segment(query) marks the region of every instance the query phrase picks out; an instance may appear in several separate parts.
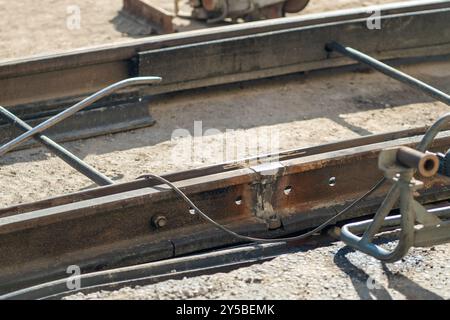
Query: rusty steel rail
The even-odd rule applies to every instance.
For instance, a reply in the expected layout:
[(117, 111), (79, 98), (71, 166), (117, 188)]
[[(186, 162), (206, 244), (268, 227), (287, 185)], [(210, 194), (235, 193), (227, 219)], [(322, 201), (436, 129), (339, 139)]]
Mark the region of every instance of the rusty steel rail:
[[(81, 287), (77, 290), (72, 290), (67, 287), (67, 279), (58, 280), (2, 295), (0, 295), (0, 300), (54, 300), (78, 293), (96, 292), (102, 290), (116, 290), (128, 286), (146, 285), (172, 279), (178, 279), (217, 272), (223, 272), (256, 263), (262, 263), (282, 254), (298, 251), (299, 247), (295, 248), (284, 243), (276, 244), (251, 244), (183, 257), (148, 263), (132, 267), (126, 267), (80, 275), (80, 283)], [(325, 239), (320, 239), (322, 243), (326, 243)], [(318, 245), (315, 238), (314, 244)], [(308, 247), (303, 245), (303, 249)]]
[[(246, 81), (307, 71), (346, 66), (353, 63), (342, 57), (330, 57), (323, 49), (325, 43), (336, 41), (358, 48), (377, 58), (401, 63), (446, 58), (450, 55), (450, 30), (447, 25), (450, 20), (450, 1), (427, 0), (392, 4), (373, 7), (270, 20), (140, 39), (126, 44), (102, 46), (54, 55), (0, 62), (0, 104), (34, 127), (68, 107), (76, 99), (83, 98), (99, 89), (126, 78), (156, 74), (165, 78), (164, 84), (143, 91), (133, 90), (123, 92), (102, 103), (96, 103), (88, 110), (67, 121), (64, 127), (73, 131), (69, 136), (60, 126), (46, 133), (56, 141), (76, 139), (148, 126), (155, 122), (149, 114), (147, 104), (139, 100), (140, 93), (147, 95), (161, 94), (188, 89)], [(372, 14), (369, 10), (380, 10), (381, 30), (369, 30), (366, 21)], [(11, 140), (18, 132), (4, 123), (0, 123), (0, 144)], [(408, 38), (407, 42), (398, 39)], [(406, 23), (409, 28), (402, 28)], [(35, 146), (27, 144), (22, 147)]]
[[(66, 268), (70, 265), (79, 265), (84, 273), (103, 270), (169, 258), (199, 251), (239, 243), (237, 239), (219, 231), (196, 216), (189, 214), (189, 207), (165, 186), (157, 186), (155, 182), (142, 179), (133, 182), (103, 187), (29, 204), (21, 205), (0, 210), (0, 292), (5, 293), (66, 276)], [(241, 234), (269, 238), (279, 237), (317, 226), (374, 185), (382, 177), (376, 165), (378, 153), (385, 148), (395, 146), (413, 146), (421, 140), (415, 133), (409, 136), (403, 134), (365, 138), (319, 147), (296, 150), (280, 155), (276, 173), (269, 179), (263, 175), (265, 165), (252, 161), (233, 164), (226, 164), (165, 176), (175, 184), (216, 221)], [(420, 201), (427, 203), (447, 199), (450, 195), (448, 179), (437, 177), (425, 180), (425, 188), (421, 192)], [(339, 219), (343, 220), (373, 213), (382, 200), (388, 185), (373, 194), (356, 208)], [(432, 150), (441, 152), (450, 147), (450, 132), (446, 131), (433, 144)], [(260, 205), (261, 201), (272, 203), (273, 211), (269, 212)], [(165, 224), (154, 223), (163, 217)]]
[(173, 18), (175, 17), (175, 13), (169, 12), (163, 8), (156, 6), (150, 4), (150, 3), (137, 0), (123, 0), (123, 6), (122, 11), (123, 11), (149, 23), (151, 27), (156, 29), (157, 33), (161, 34), (172, 33), (176, 31), (173, 24)]

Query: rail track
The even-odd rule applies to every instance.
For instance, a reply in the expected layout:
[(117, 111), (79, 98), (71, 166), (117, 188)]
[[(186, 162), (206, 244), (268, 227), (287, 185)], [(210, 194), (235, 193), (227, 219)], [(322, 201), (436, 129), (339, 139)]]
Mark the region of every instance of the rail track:
[[(371, 15), (364, 9), (254, 23), (157, 37), (124, 45), (104, 47), (59, 55), (0, 64), (0, 104), (29, 123), (33, 127), (53, 117), (74, 101), (116, 81), (131, 77), (162, 76), (163, 83), (146, 89), (127, 90), (82, 111), (77, 117), (67, 119), (64, 125), (47, 131), (56, 141), (76, 139), (125, 130), (151, 124), (146, 99), (153, 95), (162, 95), (178, 91), (320, 69), (332, 70), (345, 66), (357, 67), (355, 61), (342, 56), (344, 47), (329, 44), (342, 43), (394, 64), (450, 58), (450, 1), (426, 1), (426, 2), (380, 6), (383, 27), (378, 30), (367, 30), (366, 20)], [(68, 265), (80, 266), (88, 285), (97, 289), (112, 277), (113, 283), (141, 278), (165, 279), (163, 266), (183, 265), (188, 260), (220, 265), (222, 257), (230, 266), (239, 254), (243, 256), (242, 263), (268, 258), (286, 249), (286, 245), (278, 244), (239, 247), (220, 253), (192, 258), (176, 258), (207, 250), (242, 244), (240, 240), (206, 223), (166, 185), (144, 176), (133, 182), (115, 184), (0, 210), (0, 295), (29, 298), (60, 297)], [(376, 164), (379, 153), (386, 148), (402, 146), (416, 147), (427, 128), (423, 127), (267, 155), (166, 175), (162, 177), (172, 182), (213, 219), (241, 234), (254, 237), (277, 238), (316, 228), (358, 199), (383, 177)], [(374, 191), (356, 206), (332, 222), (337, 223), (374, 214), (390, 187), (386, 184)], [(433, 204), (448, 201), (450, 186), (446, 177), (426, 178), (419, 197), (420, 203)], [(448, 104), (448, 95), (416, 81), (399, 77), (405, 82)], [(430, 151), (445, 153), (450, 146), (450, 131), (443, 131), (433, 143)], [(5, 142), (18, 135), (18, 130), (4, 123), (0, 135), (0, 142)], [(152, 263), (173, 258), (178, 260)]]
[[(162, 95), (177, 91), (322, 69), (332, 68), (354, 64), (352, 61), (324, 50), (325, 45), (333, 40), (358, 49), (379, 59), (387, 60), (391, 63), (403, 63), (434, 59), (447, 59), (450, 51), (450, 38), (448, 26), (450, 8), (448, 1), (413, 1), (406, 3), (385, 5), (374, 8), (365, 8), (258, 22), (154, 37), (131, 41), (127, 44), (103, 46), (54, 55), (15, 60), (0, 64), (0, 105), (6, 107), (33, 127), (77, 101), (94, 92), (123, 79), (139, 76), (157, 75), (163, 78), (162, 84), (145, 90), (131, 89), (102, 100), (48, 132), (56, 141), (66, 141), (152, 125), (154, 121), (148, 109), (148, 99), (155, 95)], [(5, 143), (21, 132), (3, 123), (0, 132), (0, 143)], [(367, 19), (372, 16), (371, 9), (380, 11), (382, 29), (369, 30), (367, 26)]]
[[(168, 188), (145, 178), (133, 182), (103, 187), (33, 203), (11, 207), (0, 211), (0, 224), (2, 257), (0, 268), (2, 293), (59, 278), (65, 278), (67, 265), (79, 265), (85, 273), (144, 263), (239, 243), (241, 241), (206, 224), (198, 216), (190, 214), (189, 207)], [(274, 238), (315, 227), (331, 217), (371, 187), (382, 176), (377, 167), (377, 155), (384, 148), (401, 145), (413, 146), (419, 141), (418, 131), (414, 131), (363, 138), (319, 147), (296, 150), (281, 154), (276, 167), (259, 164), (252, 166), (247, 162), (220, 165), (164, 176), (168, 180), (173, 181), (200, 207), (216, 220), (239, 233), (247, 235)], [(446, 177), (426, 180), (426, 188), (421, 191), (421, 202), (432, 203), (448, 199), (450, 191)], [(383, 199), (388, 186), (386, 185), (339, 219), (341, 220), (364, 216), (374, 212)], [(432, 150), (443, 151), (450, 145), (449, 134), (447, 130), (434, 144)], [(157, 218), (163, 218), (166, 222), (163, 227), (155, 223)], [(263, 207), (269, 201), (272, 208)], [(265, 170), (273, 171), (266, 177)]]

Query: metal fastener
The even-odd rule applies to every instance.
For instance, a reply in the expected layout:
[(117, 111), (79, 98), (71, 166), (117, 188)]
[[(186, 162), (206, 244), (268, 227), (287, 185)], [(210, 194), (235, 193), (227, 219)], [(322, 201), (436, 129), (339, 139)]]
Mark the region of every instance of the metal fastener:
[(162, 228), (166, 226), (167, 224), (167, 218), (164, 216), (154, 216), (156, 217), (152, 218), (152, 225), (157, 228)]

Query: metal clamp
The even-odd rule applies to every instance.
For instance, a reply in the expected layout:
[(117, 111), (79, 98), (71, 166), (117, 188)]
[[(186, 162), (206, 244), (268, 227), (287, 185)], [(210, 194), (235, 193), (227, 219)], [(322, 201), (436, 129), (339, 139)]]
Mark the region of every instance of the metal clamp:
[[(415, 150), (408, 148), (401, 148), (385, 150), (379, 156), (379, 168), (384, 171), (386, 178), (396, 181), (394, 185), (389, 192), (377, 212), (374, 219), (345, 225), (341, 230), (341, 238), (345, 243), (378, 259), (388, 262), (393, 262), (402, 258), (407, 252), (411, 246), (427, 246), (450, 241), (450, 226), (448, 222), (444, 222), (439, 219), (447, 216), (450, 211), (449, 207), (428, 211), (414, 200), (414, 191), (421, 187), (422, 183), (413, 178), (416, 169), (423, 177), (431, 177), (439, 170), (439, 161), (437, 156), (425, 153), (440, 130), (450, 122), (450, 112), (438, 119), (427, 131)], [(382, 73), (434, 98), (450, 106), (450, 95), (377, 60), (372, 57), (352, 48), (344, 46), (336, 42), (326, 44), (326, 50), (330, 52), (335, 51), (353, 60), (366, 65)], [(398, 246), (393, 250), (388, 251), (372, 243), (373, 239), (382, 227), (392, 229), (401, 228)], [(400, 215), (386, 218), (400, 197)], [(445, 159), (441, 155), (441, 168), (440, 173), (447, 175)], [(363, 237), (355, 236), (363, 232)]]
[[(412, 246), (428, 246), (443, 243), (450, 240), (450, 223), (440, 220), (450, 215), (450, 208), (442, 208), (432, 211), (428, 211), (414, 199), (414, 192), (422, 187), (423, 183), (413, 178), (416, 169), (423, 177), (431, 177), (438, 171), (439, 161), (436, 155), (428, 153), (423, 153), (413, 149), (403, 147), (384, 150), (380, 153), (378, 166), (384, 171), (385, 177), (394, 181), (395, 183), (378, 210), (374, 219), (348, 224), (341, 228), (341, 240), (350, 246), (385, 262), (395, 262), (404, 257)], [(373, 238), (381, 231), (395, 230), (400, 228), (400, 233), (398, 239), (398, 245), (390, 251), (373, 243)], [(397, 201), (400, 197), (400, 215), (392, 216), (387, 218)], [(363, 233), (362, 238), (356, 235)]]

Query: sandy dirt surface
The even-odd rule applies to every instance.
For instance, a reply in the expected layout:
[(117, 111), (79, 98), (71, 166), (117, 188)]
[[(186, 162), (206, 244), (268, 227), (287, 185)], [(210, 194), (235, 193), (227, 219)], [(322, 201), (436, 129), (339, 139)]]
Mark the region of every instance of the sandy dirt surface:
[[(70, 150), (109, 176), (119, 181), (129, 181), (142, 174), (150, 172), (159, 174), (192, 168), (265, 152), (296, 148), (356, 137), (361, 135), (384, 132), (430, 124), (440, 115), (448, 111), (448, 107), (411, 90), (396, 82), (376, 73), (356, 72), (327, 75), (321, 71), (304, 75), (293, 75), (274, 80), (265, 80), (237, 85), (166, 95), (151, 102), (149, 110), (157, 122), (153, 127), (103, 137), (63, 144)], [(340, 242), (326, 247), (284, 255), (272, 261), (228, 273), (167, 282), (135, 290), (127, 289), (113, 293), (97, 293), (87, 298), (242, 298), (246, 299), (269, 298), (277, 299), (290, 298), (389, 299), (450, 298), (449, 275), (449, 244), (427, 249), (415, 249), (403, 262), (386, 266), (358, 253), (348, 252)], [(5, 18), (0, 21), (0, 58), (9, 58), (129, 39), (107, 22), (115, 18), (121, 5), (120, 1), (110, 0), (108, 7), (93, 1), (26, 1), (16, 2), (0, 0), (0, 7)], [(92, 187), (90, 182), (42, 148), (10, 153), (0, 160), (0, 206), (4, 206), (32, 201)], [(450, 92), (450, 62), (435, 62), (406, 67), (401, 69), (446, 91)], [(98, 14), (84, 17), (84, 26), (74, 34), (65, 28), (66, 4), (75, 3)], [(187, 130), (193, 134), (196, 121), (202, 121), (202, 132), (209, 130), (207, 135), (192, 138), (181, 135)], [(244, 153), (223, 153), (224, 147), (249, 144)], [(380, 285), (371, 290), (367, 285), (367, 277), (373, 277)], [(267, 144), (275, 135), (280, 142), (267, 150)], [(339, 1), (339, 6), (354, 6), (356, 1)], [(322, 1), (324, 8), (328, 9), (329, 1)], [(374, 3), (366, 0), (363, 5)]]
[[(125, 42), (135, 38), (148, 36), (152, 33), (152, 29), (122, 14), (122, 0), (43, 0), (39, 1), (27, 0), (16, 1), (0, 0), (0, 60), (6, 60), (63, 51), (70, 49), (89, 47), (104, 44)], [(301, 14), (315, 13), (325, 11), (358, 7), (393, 2), (395, 0), (368, 0), (364, 1), (348, 0), (331, 1), (327, 0), (312, 0), (310, 4)], [(196, 29), (203, 26), (185, 19), (176, 18), (174, 22), (180, 31)], [(160, 0), (151, 1), (171, 11), (172, 1)], [(79, 26), (74, 23), (77, 16), (81, 17)]]

